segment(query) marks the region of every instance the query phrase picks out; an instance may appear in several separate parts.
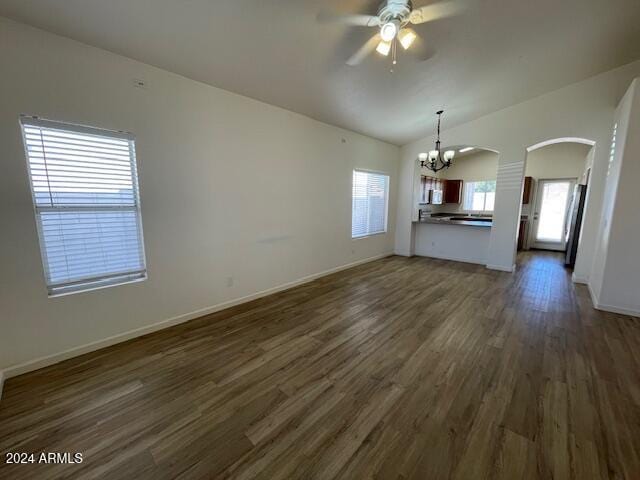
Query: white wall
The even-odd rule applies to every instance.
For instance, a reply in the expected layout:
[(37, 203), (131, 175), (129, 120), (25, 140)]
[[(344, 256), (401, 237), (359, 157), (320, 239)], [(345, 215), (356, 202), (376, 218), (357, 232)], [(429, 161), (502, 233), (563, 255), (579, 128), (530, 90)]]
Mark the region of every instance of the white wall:
[[(0, 184), (0, 215), (3, 223), (0, 238), (0, 369), (72, 349), (138, 329), (134, 334), (144, 332), (150, 325), (253, 294), (350, 263), (389, 253), (393, 251), (399, 151), (397, 147), (334, 127), (143, 64), (0, 18), (0, 143), (2, 150)], [(149, 278), (144, 282), (56, 298), (47, 298), (18, 119), (21, 113), (52, 119), (134, 132), (137, 142), (142, 212)], [(356, 167), (386, 171), (391, 177), (389, 233), (355, 241), (350, 237), (352, 169)], [(133, 86), (134, 78), (148, 82), (145, 90)], [(235, 285), (227, 287), (228, 277), (232, 277)], [(14, 375), (21, 368), (5, 370)]]
[(479, 264), (486, 264), (488, 247), (491, 231), (490, 227), (421, 223), (416, 225), (415, 255)]
[(640, 182), (640, 80), (636, 79), (625, 95), (616, 111), (615, 120), (617, 126), (616, 145), (608, 167), (600, 232), (593, 269), (593, 277), (590, 287), (595, 303), (601, 308), (640, 316), (640, 255), (638, 251), (640, 243), (640, 223), (638, 186)]
[(527, 156), (525, 175), (538, 179), (571, 178), (576, 178), (580, 180), (584, 171), (586, 159), (591, 147), (590, 145), (575, 143), (559, 143), (545, 146), (530, 152)]
[(442, 170), (438, 173), (438, 177), (449, 179), (461, 179), (465, 181), (495, 180), (497, 172), (498, 162), (498, 154), (490, 151), (480, 151), (480, 152), (467, 155), (460, 158), (454, 158), (454, 162), (450, 168)]
[[(587, 211), (575, 272), (582, 278), (589, 278), (601, 211), (613, 114), (617, 104), (635, 76), (640, 75), (640, 60), (630, 64), (480, 118), (471, 122), (443, 131), (441, 137), (448, 144), (471, 144), (500, 151), (496, 204), (487, 264), (493, 268), (510, 270), (515, 260), (517, 232), (526, 152), (527, 148), (546, 140), (563, 137), (575, 137), (596, 141), (596, 147), (591, 186), (587, 200)], [(413, 187), (417, 177), (417, 154), (429, 150), (435, 139), (433, 135), (404, 146), (402, 152), (396, 236), (396, 253), (404, 255), (413, 255), (414, 226), (411, 221), (417, 217)]]

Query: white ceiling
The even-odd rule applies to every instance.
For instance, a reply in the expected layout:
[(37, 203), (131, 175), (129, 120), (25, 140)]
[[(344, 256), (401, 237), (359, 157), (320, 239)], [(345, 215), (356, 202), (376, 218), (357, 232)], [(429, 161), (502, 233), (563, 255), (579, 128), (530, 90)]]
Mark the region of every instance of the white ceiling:
[[(389, 60), (376, 54), (355, 68), (343, 63), (373, 33), (374, 29), (321, 24), (315, 18), (322, 9), (375, 14), (378, 1), (357, 0), (0, 0), (0, 15), (14, 19), (169, 70), (200, 81), (295, 111), (319, 120), (400, 145), (434, 132), (437, 108), (444, 107), (443, 128), (456, 125), (640, 58), (640, 0), (459, 0), (467, 6), (463, 15), (415, 27), (435, 55), (422, 63), (404, 54), (394, 74), (389, 72)], [(416, 0), (414, 6), (429, 4), (430, 0)]]

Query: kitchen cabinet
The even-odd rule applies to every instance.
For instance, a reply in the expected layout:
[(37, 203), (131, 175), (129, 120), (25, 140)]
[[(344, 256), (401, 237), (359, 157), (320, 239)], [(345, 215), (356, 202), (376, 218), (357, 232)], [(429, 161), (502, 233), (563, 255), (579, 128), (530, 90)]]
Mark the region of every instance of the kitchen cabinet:
[(420, 188), (419, 203), (421, 204), (425, 204), (429, 203), (429, 194), (427, 186), (427, 176), (421, 175), (420, 182)]
[(520, 223), (519, 224), (519, 229), (517, 245), (517, 250), (520, 251), (524, 249), (526, 240), (528, 221), (525, 219), (521, 219)]
[(436, 179), (428, 176), (422, 175), (421, 178), (420, 203), (423, 204), (431, 204), (432, 202), (433, 192), (435, 184)]
[(463, 180), (448, 180), (422, 175), (420, 187), (420, 203), (425, 204), (442, 205), (447, 203), (458, 204), (461, 202)]
[(527, 205), (530, 203), (532, 191), (533, 183), (533, 178), (529, 176), (528, 176), (524, 178), (524, 186), (522, 199), (522, 203), (523, 205)]
[(444, 180), (444, 187), (443, 202), (447, 204), (460, 204), (461, 200), (463, 181), (461, 180)]

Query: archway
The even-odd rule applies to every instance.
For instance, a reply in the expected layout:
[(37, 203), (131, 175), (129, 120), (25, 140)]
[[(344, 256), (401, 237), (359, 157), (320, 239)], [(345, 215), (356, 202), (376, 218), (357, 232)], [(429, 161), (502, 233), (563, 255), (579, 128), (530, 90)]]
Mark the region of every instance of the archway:
[[(580, 250), (582, 227), (590, 207), (590, 184), (596, 141), (578, 137), (560, 137), (542, 141), (527, 147), (522, 178), (523, 193), (516, 239), (515, 250), (541, 249), (561, 251), (565, 255), (567, 266), (574, 268), (574, 282), (585, 282), (590, 267), (588, 259), (582, 258)], [(587, 147), (583, 149), (574, 149), (574, 155), (582, 155), (581, 167), (575, 164), (576, 158), (569, 159), (559, 156), (555, 164), (547, 162), (534, 168), (535, 163), (546, 154), (562, 151), (561, 144), (568, 147), (573, 144)], [(550, 220), (550, 214), (541, 213), (544, 207), (542, 202), (552, 202), (554, 189), (560, 192), (556, 198), (556, 221)], [(553, 225), (554, 235), (548, 235), (550, 225)]]
[(488, 261), (497, 178), (500, 153), (496, 149), (470, 144), (450, 144), (441, 150), (455, 150), (455, 156), (451, 166), (434, 173), (427, 165), (421, 166), (420, 155), (416, 159), (414, 175), (414, 209), (412, 221), (412, 254), (429, 257), (486, 265)]

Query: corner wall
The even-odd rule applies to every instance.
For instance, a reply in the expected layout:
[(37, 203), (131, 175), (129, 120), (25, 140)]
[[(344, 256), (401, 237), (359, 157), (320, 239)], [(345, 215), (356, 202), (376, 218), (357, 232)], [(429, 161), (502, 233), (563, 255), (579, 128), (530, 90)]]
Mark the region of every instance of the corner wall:
[[(0, 143), (2, 150), (0, 182), (0, 317), (0, 369), (12, 375), (159, 328), (341, 268), (392, 253), (394, 242), (399, 148), (113, 54), (0, 18), (0, 64), (4, 66), (0, 80)], [(136, 139), (148, 277), (148, 281), (55, 298), (47, 298), (18, 116), (23, 113), (51, 119), (133, 132)], [(358, 240), (351, 240), (351, 186), (354, 167), (386, 172), (391, 176), (388, 233)], [(146, 81), (145, 89), (134, 86), (135, 79)]]
[(636, 79), (630, 87), (620, 103), (615, 116), (616, 131), (615, 146), (612, 145), (612, 152), (608, 166), (604, 196), (604, 208), (602, 214), (596, 253), (594, 258), (592, 279), (590, 287), (594, 302), (599, 309), (640, 316), (640, 216), (638, 212), (638, 185), (640, 181), (640, 80)]

